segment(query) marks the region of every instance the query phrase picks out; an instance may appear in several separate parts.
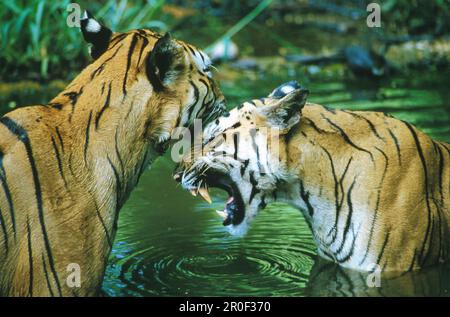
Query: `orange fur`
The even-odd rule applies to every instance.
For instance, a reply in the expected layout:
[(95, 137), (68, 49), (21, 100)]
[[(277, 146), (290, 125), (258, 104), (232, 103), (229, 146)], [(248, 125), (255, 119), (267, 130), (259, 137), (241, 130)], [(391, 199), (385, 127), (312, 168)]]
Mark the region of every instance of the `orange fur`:
[[(146, 74), (147, 59), (160, 36), (148, 30), (136, 30), (125, 33), (114, 33), (107, 50), (88, 66), (57, 96), (47, 105), (30, 106), (10, 112), (0, 119), (0, 213), (4, 227), (0, 227), (0, 294), (11, 296), (81, 296), (98, 294), (117, 227), (118, 213), (147, 165), (158, 155), (176, 125), (190, 126), (192, 118), (183, 121), (182, 117), (194, 102), (203, 102), (202, 109), (210, 102), (209, 107), (203, 116), (219, 113), (223, 106), (224, 99), (218, 87), (194, 59), (195, 48), (181, 41), (171, 40), (170, 45), (176, 51), (172, 62), (177, 74), (170, 77), (171, 83), (157, 92)], [(81, 266), (81, 288), (71, 288), (66, 284), (67, 268), (71, 262)], [(196, 100), (195, 89), (199, 91)]]
[[(198, 186), (213, 186), (219, 182), (232, 184), (228, 191), (235, 201), (242, 196), (242, 208), (231, 207), (222, 214), (231, 232), (241, 233), (265, 204), (275, 200), (287, 202), (302, 210), (317, 243), (319, 255), (348, 268), (364, 271), (374, 270), (376, 264), (384, 271), (408, 271), (445, 261), (449, 258), (450, 236), (450, 144), (436, 141), (409, 124), (382, 113), (372, 112), (337, 110), (302, 101), (302, 90), (300, 89), (282, 98), (268, 98), (247, 102), (205, 128), (203, 139), (210, 140), (195, 160), (182, 163), (183, 177), (178, 177), (187, 189), (196, 190)], [(271, 132), (276, 127), (280, 135), (276, 145)], [(289, 109), (299, 109), (290, 117), (283, 117)], [(245, 216), (241, 221), (238, 210), (245, 210)], [(232, 135), (239, 135), (238, 148)], [(274, 144), (279, 150), (279, 155), (274, 155)], [(218, 138), (226, 140), (218, 146)]]

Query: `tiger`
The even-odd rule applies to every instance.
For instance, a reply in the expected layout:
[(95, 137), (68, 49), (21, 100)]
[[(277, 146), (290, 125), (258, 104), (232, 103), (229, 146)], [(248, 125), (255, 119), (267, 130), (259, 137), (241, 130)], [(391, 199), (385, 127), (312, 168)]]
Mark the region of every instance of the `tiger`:
[(188, 153), (175, 171), (174, 178), (195, 195), (200, 194), (210, 200), (208, 188), (224, 189), (229, 195), (224, 210), (217, 213), (224, 218), (223, 224), (234, 235), (244, 235), (255, 216), (268, 204), (275, 201), (285, 202), (301, 210), (310, 228), (320, 257), (338, 264), (344, 268), (367, 272), (402, 272), (415, 270), (449, 260), (450, 180), (450, 144), (434, 140), (409, 123), (380, 112), (339, 110), (306, 101), (309, 91), (294, 81), (280, 86), (267, 97), (245, 102), (204, 127), (201, 143)]
[(102, 24), (90, 12), (85, 12), (80, 22), (81, 33), (91, 49), (92, 62), (71, 81), (68, 86), (46, 105), (36, 105), (19, 108), (0, 117), (0, 295), (5, 296), (91, 296), (99, 294), (107, 262), (117, 229), (119, 211), (138, 182), (144, 170), (169, 147), (171, 131), (176, 127), (190, 127), (197, 117), (208, 122), (219, 116), (225, 108), (225, 98), (213, 77), (211, 61), (206, 54), (192, 45), (146, 29), (138, 29), (125, 32), (114, 32)]

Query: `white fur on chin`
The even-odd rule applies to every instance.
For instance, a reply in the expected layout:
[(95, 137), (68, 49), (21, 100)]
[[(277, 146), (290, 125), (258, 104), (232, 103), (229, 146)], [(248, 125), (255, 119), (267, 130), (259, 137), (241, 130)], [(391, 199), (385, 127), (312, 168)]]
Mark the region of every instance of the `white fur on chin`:
[(230, 225), (226, 226), (226, 228), (230, 234), (237, 237), (241, 237), (245, 236), (248, 231), (249, 227), (249, 225), (245, 219), (244, 220), (241, 224), (234, 226), (235, 225)]

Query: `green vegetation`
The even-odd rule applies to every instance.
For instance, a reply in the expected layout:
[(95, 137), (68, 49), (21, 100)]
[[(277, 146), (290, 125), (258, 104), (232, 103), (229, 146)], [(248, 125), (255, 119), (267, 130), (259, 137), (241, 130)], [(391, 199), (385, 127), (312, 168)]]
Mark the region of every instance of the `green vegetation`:
[[(35, 79), (43, 79), (53, 76), (69, 77), (71, 71), (81, 68), (88, 58), (87, 50), (78, 28), (68, 26), (66, 20), (68, 13), (67, 6), (74, 1), (68, 0), (55, 1), (45, 0), (26, 0), (19, 1), (1, 0), (0, 17), (1, 21), (0, 30), (1, 37), (0, 44), (1, 55), (0, 63), (5, 66), (0, 69), (0, 79), (6, 81), (19, 78), (26, 72), (28, 78)], [(106, 25), (114, 30), (120, 31), (140, 27), (150, 27), (163, 30), (167, 29), (167, 25), (154, 17), (161, 15), (161, 9), (166, 0), (160, 0), (143, 2), (122, 0), (118, 1), (109, 0), (97, 4), (87, 1), (77, 1), (82, 9), (88, 8), (95, 13), (96, 18), (105, 21)]]
[(391, 31), (398, 33), (406, 33), (410, 35), (417, 35), (424, 34), (439, 35), (448, 34), (450, 27), (450, 0), (435, 0), (431, 1), (417, 0), (387, 0), (382, 2), (382, 10), (386, 13), (384, 21), (391, 27)]
[[(430, 39), (450, 33), (450, 0), (438, 0), (427, 2), (423, 0), (388, 0), (381, 2), (383, 28), (376, 30), (361, 27), (367, 14), (364, 1), (356, 0), (337, 0), (333, 1), (315, 0), (250, 0), (246, 1), (224, 0), (113, 0), (92, 1), (76, 1), (83, 9), (89, 9), (97, 18), (114, 31), (124, 31), (140, 27), (152, 29), (163, 32), (170, 30), (174, 36), (188, 41), (200, 47), (211, 48), (212, 44), (230, 39), (237, 44), (241, 56), (283, 56), (291, 54), (321, 55), (331, 53), (355, 42), (373, 44), (375, 40), (382, 45), (389, 40), (404, 42), (420, 35)], [(89, 60), (87, 49), (78, 28), (68, 26), (66, 20), (69, 13), (66, 9), (73, 0), (0, 0), (0, 66), (0, 81), (8, 82), (26, 79), (48, 82), (53, 79), (70, 80)]]

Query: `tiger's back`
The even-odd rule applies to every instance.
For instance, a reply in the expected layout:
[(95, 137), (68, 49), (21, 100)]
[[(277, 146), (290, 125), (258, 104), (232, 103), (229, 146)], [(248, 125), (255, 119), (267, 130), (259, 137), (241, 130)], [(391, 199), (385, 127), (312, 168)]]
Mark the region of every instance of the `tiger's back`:
[[(351, 256), (351, 263), (345, 263), (350, 267), (371, 266), (376, 264), (394, 271), (417, 268), (448, 259), (449, 243), (450, 189), (450, 145), (436, 141), (409, 124), (382, 113), (338, 110), (331, 110), (319, 105), (307, 104), (302, 111), (303, 115), (298, 133), (289, 143), (294, 151), (303, 157), (302, 166), (290, 167), (299, 170), (298, 174), (303, 182), (303, 186), (332, 210), (332, 215), (327, 211), (322, 214), (322, 218), (331, 217), (334, 221), (333, 228), (342, 228), (326, 236), (317, 236), (317, 240), (326, 241), (327, 247), (323, 251), (329, 254), (340, 250), (341, 255)], [(319, 221), (314, 222), (317, 227), (324, 225)], [(314, 157), (306, 155), (314, 150)], [(325, 173), (333, 177), (322, 177)], [(335, 261), (339, 262), (339, 257), (334, 257)], [(306, 164), (308, 171), (304, 172)]]
[[(84, 268), (90, 268), (91, 272), (85, 272), (90, 278), (83, 279), (87, 295), (93, 295), (97, 293), (102, 274), (102, 265), (91, 266), (88, 258), (99, 258), (101, 264), (105, 261), (109, 252), (108, 244), (96, 242), (104, 240), (103, 235), (98, 233), (97, 226), (88, 223), (99, 223), (95, 216), (80, 212), (84, 209), (88, 210), (94, 202), (91, 192), (81, 185), (78, 179), (68, 171), (68, 166), (63, 154), (64, 146), (69, 149), (71, 140), (63, 135), (57, 133), (54, 124), (58, 116), (57, 110), (44, 106), (37, 105), (16, 110), (0, 119), (0, 134), (2, 138), (0, 142), (0, 219), (2, 223), (0, 241), (0, 265), (2, 269), (0, 277), (0, 294), (12, 294), (24, 296), (44, 295), (63, 296), (66, 276), (60, 273), (66, 271), (69, 264), (74, 263)], [(86, 254), (88, 257), (79, 257), (75, 254)], [(108, 221), (104, 226), (112, 226), (112, 222)], [(80, 203), (79, 197), (84, 197)]]

